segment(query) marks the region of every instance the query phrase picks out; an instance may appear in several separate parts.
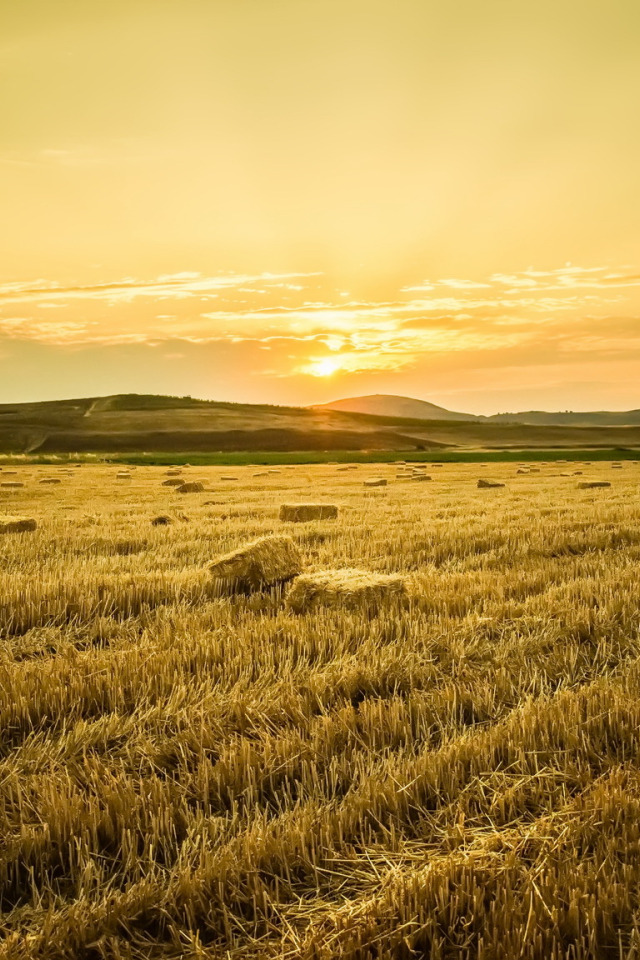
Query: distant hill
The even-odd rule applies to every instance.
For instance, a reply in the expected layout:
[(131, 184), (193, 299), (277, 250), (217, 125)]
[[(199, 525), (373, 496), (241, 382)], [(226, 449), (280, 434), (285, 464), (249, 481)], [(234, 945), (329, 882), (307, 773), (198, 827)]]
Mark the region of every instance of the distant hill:
[(522, 423), (509, 416), (489, 420), (451, 412), (431, 404), (406, 398), (390, 398), (408, 403), (390, 409), (420, 412), (420, 417), (378, 415), (332, 409), (331, 405), (305, 408), (195, 400), (189, 397), (171, 397), (148, 395), (120, 395), (61, 401), (0, 405), (0, 453), (42, 454), (79, 453), (113, 454), (152, 453), (310, 452), (355, 451), (374, 453), (381, 451), (413, 452), (447, 449), (543, 449), (579, 447), (636, 448), (640, 445), (640, 425), (593, 425)]
[(312, 409), (322, 409), (389, 417), (396, 417), (429, 420), (435, 420), (477, 422), (485, 418), (469, 414), (454, 412), (426, 401), (401, 396), (373, 395), (342, 399), (319, 405), (314, 405)]
[(352, 398), (347, 398), (320, 405), (316, 405), (311, 409), (324, 409), (389, 417), (396, 417), (429, 420), (487, 423), (511, 423), (544, 426), (627, 426), (640, 425), (640, 410), (621, 412), (595, 411), (591, 412), (574, 412), (570, 411), (558, 412), (534, 411), (495, 414), (490, 416), (475, 415), (451, 411), (426, 401), (407, 397), (391, 395), (369, 395)]
[(516, 413), (497, 414), (486, 418), (489, 422), (515, 422), (525, 424), (548, 425), (599, 426), (627, 426), (640, 424), (640, 410), (634, 410), (623, 412), (594, 411), (590, 412), (574, 412), (570, 411), (562, 412), (531, 411)]

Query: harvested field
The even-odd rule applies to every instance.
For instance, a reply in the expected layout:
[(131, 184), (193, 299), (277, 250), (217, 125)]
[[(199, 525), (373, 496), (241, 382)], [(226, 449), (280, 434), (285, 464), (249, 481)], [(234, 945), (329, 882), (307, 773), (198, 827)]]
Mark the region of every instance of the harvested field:
[[(614, 485), (582, 491), (551, 462), (539, 474), (514, 476), (514, 464), (490, 464), (494, 482), (509, 483), (494, 496), (477, 488), (478, 465), (447, 464), (427, 490), (395, 479), (396, 465), (375, 467), (389, 484), (379, 495), (364, 488), (362, 473), (306, 465), (258, 479), (250, 466), (214, 499), (184, 497), (164, 486), (164, 467), (139, 467), (130, 483), (115, 483), (114, 467), (86, 465), (54, 490), (38, 484), (52, 467), (21, 464), (22, 488), (0, 490), (0, 522), (34, 517), (37, 529), (1, 537), (0, 566), (0, 819), (0, 957), (4, 960), (280, 960), (407, 960), (411, 957), (474, 960), (632, 960), (640, 935), (640, 604), (637, 587), (640, 556), (640, 466), (629, 463), (611, 479), (611, 463), (589, 465), (587, 480)], [(284, 590), (221, 594), (209, 569), (213, 560), (265, 537), (281, 537), (280, 505), (304, 502), (310, 492), (341, 507), (337, 521), (286, 528), (299, 558), (292, 582)], [(332, 597), (295, 612), (289, 601), (306, 581), (356, 569), (409, 585), (408, 602), (353, 603)], [(222, 469), (197, 467), (214, 490)]]

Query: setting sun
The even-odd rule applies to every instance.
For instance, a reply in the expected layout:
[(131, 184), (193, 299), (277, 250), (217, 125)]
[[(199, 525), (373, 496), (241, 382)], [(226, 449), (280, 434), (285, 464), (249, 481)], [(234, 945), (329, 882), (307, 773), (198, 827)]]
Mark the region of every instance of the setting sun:
[(312, 359), (309, 364), (307, 369), (312, 376), (321, 377), (329, 377), (338, 372), (341, 368), (341, 362), (339, 357), (329, 357), (328, 358)]

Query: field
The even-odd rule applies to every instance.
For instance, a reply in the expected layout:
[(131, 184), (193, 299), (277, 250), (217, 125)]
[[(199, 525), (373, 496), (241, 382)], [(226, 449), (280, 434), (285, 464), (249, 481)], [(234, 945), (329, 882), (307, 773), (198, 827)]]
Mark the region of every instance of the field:
[[(258, 478), (254, 467), (225, 468), (192, 466), (182, 473), (205, 481), (206, 492), (183, 495), (164, 485), (165, 467), (141, 466), (119, 481), (116, 465), (65, 467), (4, 463), (0, 481), (24, 482), (24, 488), (0, 488), (0, 514), (34, 517), (37, 531), (0, 534), (0, 910), (0, 960), (225, 958), (498, 960), (636, 960), (640, 954), (640, 465), (542, 463), (538, 473), (517, 474), (514, 463), (454, 464), (431, 468), (431, 483), (397, 479), (394, 465), (363, 465), (347, 473), (332, 465), (286, 466)], [(215, 556), (264, 534), (292, 535), (310, 571), (346, 566), (406, 576), (408, 595), (373, 607), (290, 613), (284, 591), (221, 596), (206, 566)], [(286, 524), (278, 519), (279, 504), (307, 500), (339, 504), (339, 519)], [(589, 478), (611, 480), (607, 489), (580, 490), (577, 482)], [(477, 489), (476, 480), (486, 476), (506, 483), (502, 489)], [(385, 476), (389, 486), (366, 490), (363, 480)], [(53, 475), (62, 483), (42, 486), (37, 480)], [(173, 522), (152, 527), (159, 514)]]

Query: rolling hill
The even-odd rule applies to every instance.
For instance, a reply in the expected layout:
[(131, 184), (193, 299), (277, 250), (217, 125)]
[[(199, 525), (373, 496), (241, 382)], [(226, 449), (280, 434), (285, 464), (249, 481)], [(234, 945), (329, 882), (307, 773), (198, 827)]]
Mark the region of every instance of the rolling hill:
[(347, 398), (320, 405), (314, 405), (311, 409), (322, 410), (330, 410), (379, 416), (431, 420), (477, 422), (485, 418), (469, 414), (454, 412), (429, 402), (408, 397), (377, 394), (352, 398)]
[(0, 405), (0, 453), (43, 455), (66, 453), (131, 454), (146, 453), (322, 452), (353, 452), (465, 450), (480, 449), (494, 450), (582, 448), (635, 448), (640, 446), (640, 426), (522, 424), (511, 420), (474, 419), (462, 420), (380, 416), (321, 407), (289, 407), (221, 402), (150, 395), (118, 395), (73, 400)]

